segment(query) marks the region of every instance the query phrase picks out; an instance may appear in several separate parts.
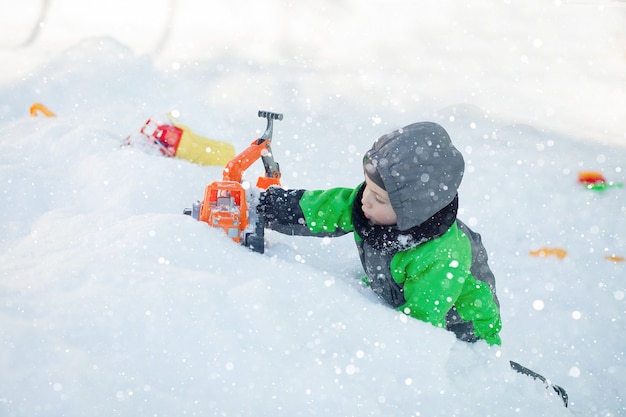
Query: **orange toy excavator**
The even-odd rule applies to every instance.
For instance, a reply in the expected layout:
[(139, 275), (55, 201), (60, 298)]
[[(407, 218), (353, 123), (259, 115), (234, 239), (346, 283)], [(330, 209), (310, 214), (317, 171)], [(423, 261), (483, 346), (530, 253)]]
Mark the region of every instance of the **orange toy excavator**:
[(232, 159), (223, 170), (223, 180), (213, 182), (206, 187), (203, 201), (194, 203), (192, 209), (185, 209), (184, 214), (190, 215), (200, 221), (205, 222), (210, 226), (222, 228), (232, 240), (260, 253), (264, 253), (264, 228), (263, 219), (258, 217), (254, 208), (249, 208), (247, 200), (247, 192), (242, 183), (243, 172), (261, 157), (265, 170), (265, 175), (258, 178), (256, 187), (263, 190), (272, 185), (280, 185), (280, 179), (281, 175), (278, 164), (274, 160), (270, 146), (273, 132), (273, 120), (282, 120), (283, 114), (264, 111), (259, 111), (258, 116), (267, 119), (267, 127), (263, 135), (254, 141), (243, 151)]

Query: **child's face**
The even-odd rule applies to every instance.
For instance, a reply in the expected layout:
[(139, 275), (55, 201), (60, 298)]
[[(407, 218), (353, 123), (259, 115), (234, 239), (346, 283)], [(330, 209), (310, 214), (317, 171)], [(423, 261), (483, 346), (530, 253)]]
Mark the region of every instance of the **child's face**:
[(388, 193), (365, 175), (365, 184), (366, 184), (361, 202), (362, 204), (362, 210), (366, 218), (374, 224), (382, 226), (389, 226), (397, 224), (397, 216), (390, 203)]

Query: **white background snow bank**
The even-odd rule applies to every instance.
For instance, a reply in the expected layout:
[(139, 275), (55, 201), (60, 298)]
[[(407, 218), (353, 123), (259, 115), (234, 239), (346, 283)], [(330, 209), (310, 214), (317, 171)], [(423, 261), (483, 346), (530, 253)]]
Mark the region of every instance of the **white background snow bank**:
[[(626, 255), (624, 187), (597, 193), (582, 189), (575, 181), (579, 170), (601, 170), (609, 180), (625, 182), (624, 2), (567, 3), (410, 2), (257, 3), (238, 2), (201, 7), (186, 1), (90, 4), (61, 0), (46, 2), (45, 23), (31, 40), (38, 10), (3, 4), (0, 92), (0, 179), (3, 195), (0, 216), (0, 416), (264, 415), (526, 415), (625, 415), (624, 263), (608, 262), (605, 255)], [(123, 139), (153, 114), (175, 109), (197, 133), (232, 142), (241, 151), (265, 126), (255, 113), (260, 108), (284, 112), (285, 120), (276, 123), (274, 150), (289, 187), (355, 186), (361, 177), (360, 156), (380, 134), (417, 120), (431, 119), (444, 125), (466, 158), (467, 170), (461, 190), (461, 218), (483, 235), (497, 280), (504, 324), (502, 349), (458, 343), (452, 335), (391, 311), (359, 284), (360, 264), (350, 236), (332, 240), (292, 238), (269, 233), (266, 255), (254, 254), (180, 213), (203, 194), (205, 183), (220, 177), (222, 171), (119, 147)], [(572, 405), (569, 411), (539, 383), (508, 369), (509, 358), (542, 372), (569, 391)], [(37, 100), (49, 105), (59, 117), (29, 119), (27, 108)], [(528, 252), (542, 247), (562, 247), (569, 251), (565, 259), (531, 257)]]

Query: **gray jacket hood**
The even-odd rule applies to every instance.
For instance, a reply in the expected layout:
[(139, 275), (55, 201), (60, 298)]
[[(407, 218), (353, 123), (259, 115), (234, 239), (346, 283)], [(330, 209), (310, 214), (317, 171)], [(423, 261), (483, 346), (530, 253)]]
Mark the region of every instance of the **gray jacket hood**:
[(421, 224), (453, 201), (456, 195), (463, 176), (464, 162), (462, 155), (453, 145), (447, 132), (438, 124), (430, 122), (417, 122), (380, 137), (366, 154), (364, 160), (369, 161), (375, 166), (387, 192), (392, 206), (398, 217), (397, 228), (404, 231)]

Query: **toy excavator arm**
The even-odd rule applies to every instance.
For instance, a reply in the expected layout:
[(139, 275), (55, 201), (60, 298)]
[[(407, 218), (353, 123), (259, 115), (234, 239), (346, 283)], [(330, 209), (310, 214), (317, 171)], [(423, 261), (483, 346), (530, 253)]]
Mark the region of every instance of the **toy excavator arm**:
[(242, 181), (243, 173), (257, 160), (261, 157), (266, 173), (265, 177), (259, 177), (256, 187), (265, 189), (271, 185), (279, 185), (281, 175), (278, 164), (274, 159), (271, 149), (271, 144), (273, 132), (273, 120), (282, 120), (283, 116), (281, 113), (276, 113), (265, 111), (259, 111), (257, 116), (267, 118), (267, 126), (263, 135), (259, 138), (253, 141), (247, 148), (232, 159), (226, 166), (223, 172), (223, 181), (234, 181), (239, 183)]

